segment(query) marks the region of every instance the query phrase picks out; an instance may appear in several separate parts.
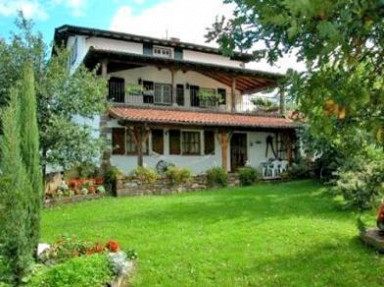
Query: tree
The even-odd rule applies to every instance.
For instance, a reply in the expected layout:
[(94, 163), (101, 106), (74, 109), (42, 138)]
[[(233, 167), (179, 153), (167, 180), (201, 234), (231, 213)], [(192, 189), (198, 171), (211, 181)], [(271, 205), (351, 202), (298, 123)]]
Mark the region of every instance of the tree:
[(28, 221), (29, 241), (32, 250), (37, 250), (40, 230), (40, 217), (43, 197), (42, 176), (40, 163), (39, 146), (39, 133), (37, 123), (36, 108), (37, 110), (34, 75), (31, 63), (26, 63), (23, 69), (23, 75), (18, 94), (20, 99), (20, 135), (22, 139), (20, 144), (21, 150), (21, 155), (27, 172), (30, 192), (29, 197)]
[(91, 120), (105, 111), (107, 90), (106, 81), (97, 75), (97, 70), (90, 71), (82, 65), (71, 75), (68, 68), (70, 52), (64, 47), (54, 47), (51, 52), (44, 42), (40, 33), (33, 34), (33, 23), (20, 16), (16, 22), (19, 31), (11, 35), (9, 41), (0, 41), (0, 99), (5, 99), (10, 98), (10, 91), (15, 82), (22, 78), (22, 64), (31, 61), (33, 66), (37, 99), (37, 115), (40, 143), (42, 173), (45, 174), (47, 165), (68, 168), (78, 165), (82, 161), (89, 162), (98, 158), (102, 147), (102, 141), (94, 137), (92, 127), (73, 120), (75, 115)]
[(30, 196), (32, 188), (29, 182), (21, 153), (20, 120), (20, 100), (13, 90), (9, 106), (5, 108), (2, 114), (2, 120), (3, 134), (1, 142), (1, 156), (0, 197), (0, 280), (5, 281), (12, 282), (17, 285), (25, 274), (32, 261), (32, 250), (30, 242), (30, 231), (29, 212)]
[(306, 116), (313, 134), (326, 139), (335, 147), (348, 153), (370, 143), (384, 146), (384, 64), (382, 60), (384, 56), (384, 1), (380, 0), (357, 1), (345, 0), (224, 0), (228, 3), (235, 3), (237, 7), (231, 20), (217, 19), (206, 36), (209, 41), (216, 40), (225, 52), (230, 54), (236, 47), (242, 51), (250, 49), (257, 42), (263, 41), (267, 50), (254, 52), (255, 58), (265, 57), (272, 63), (288, 53), (296, 53), (299, 61), (306, 61), (307, 71), (300, 73), (292, 71), (289, 75), (290, 96), (298, 103), (300, 109)]

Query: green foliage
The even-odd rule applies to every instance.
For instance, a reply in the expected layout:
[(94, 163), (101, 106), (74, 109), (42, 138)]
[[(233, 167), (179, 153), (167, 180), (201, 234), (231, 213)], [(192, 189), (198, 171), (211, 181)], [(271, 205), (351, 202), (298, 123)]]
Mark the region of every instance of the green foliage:
[(31, 193), (26, 195), (30, 203), (29, 206), (29, 219), (28, 219), (30, 226), (28, 227), (30, 234), (28, 237), (32, 250), (37, 250), (40, 230), (40, 216), (42, 207), (43, 189), (41, 168), (40, 164), (39, 143), (39, 135), (36, 112), (37, 107), (36, 103), (35, 84), (33, 70), (31, 64), (27, 63), (23, 69), (23, 76), (19, 90), (20, 104), (21, 109), (20, 114), (20, 123), (22, 140), (20, 144), (21, 148), (21, 153), (31, 188)]
[(142, 167), (138, 167), (132, 172), (132, 176), (136, 177), (138, 179), (143, 183), (148, 183), (150, 184), (156, 182), (156, 181), (159, 177), (158, 173), (153, 169), (151, 168)]
[(288, 175), (289, 178), (294, 179), (301, 179), (310, 178), (311, 176), (311, 172), (312, 170), (309, 162), (306, 160), (302, 158), (299, 158), (289, 166), (287, 171)]
[(215, 167), (210, 169), (209, 169), (206, 171), (207, 181), (208, 186), (212, 187), (217, 186), (219, 186), (224, 187), (228, 185), (228, 176), (226, 172), (220, 167)]
[[(302, 73), (291, 72), (284, 83), (289, 89), (289, 97), (297, 103), (300, 111), (304, 114), (314, 136), (325, 139), (336, 149), (350, 154), (359, 149), (362, 143), (384, 145), (384, 65), (383, 59), (384, 27), (384, 1), (317, 0), (313, 1), (280, 0), (226, 0), (225, 3), (234, 3), (236, 7), (232, 19), (217, 19), (207, 35), (207, 40), (216, 40), (227, 54), (232, 54), (235, 48), (241, 51), (249, 50), (255, 43), (264, 42), (265, 50), (254, 53), (255, 58), (265, 58), (272, 63), (280, 59), (286, 54), (294, 52), (299, 61), (304, 61), (308, 70)], [(330, 103), (334, 103), (331, 112), (326, 106)]]
[(240, 183), (243, 186), (247, 186), (253, 184), (256, 180), (260, 178), (260, 174), (255, 168), (251, 167), (242, 167), (241, 169), (240, 167), (238, 171)]
[(5, 104), (7, 99), (11, 96), (10, 90), (17, 80), (22, 79), (23, 67), (24, 63), (32, 62), (35, 75), (35, 89), (37, 97), (37, 113), (40, 141), (41, 161), (44, 173), (47, 164), (58, 165), (68, 169), (85, 162), (91, 162), (99, 156), (104, 145), (102, 140), (95, 139), (92, 128), (84, 125), (79, 121), (73, 121), (73, 116), (77, 115), (89, 122), (96, 116), (103, 112), (106, 107), (107, 86), (105, 80), (97, 75), (96, 70), (90, 71), (82, 65), (73, 73), (70, 73), (68, 64), (70, 51), (57, 46), (51, 58), (47, 56), (52, 54), (50, 49), (45, 45), (41, 33), (32, 33), (33, 23), (19, 16), (17, 23), (18, 31), (11, 34), (10, 42), (0, 41), (0, 107)]
[(274, 102), (268, 99), (260, 97), (257, 97), (253, 99), (250, 101), (260, 109), (265, 111), (268, 112), (278, 111), (279, 107), (278, 107), (277, 103)]
[(166, 172), (166, 176), (170, 178), (173, 184), (179, 185), (187, 182), (191, 179), (192, 175), (191, 171), (188, 169), (184, 168), (170, 167)]
[(332, 189), (335, 193), (343, 196), (346, 202), (346, 207), (360, 210), (369, 209), (375, 207), (384, 194), (384, 155), (382, 151), (371, 147), (366, 150), (362, 153), (345, 162), (338, 170), (335, 188)]
[(115, 188), (116, 180), (120, 177), (122, 176), (122, 171), (118, 168), (114, 166), (110, 166), (105, 173), (104, 178), (106, 186), (109, 191), (115, 192)]
[(11, 282), (17, 284), (26, 273), (32, 261), (33, 248), (30, 242), (31, 238), (30, 221), (31, 199), (32, 187), (28, 179), (20, 148), (22, 139), (20, 135), (20, 102), (19, 97), (13, 95), (8, 107), (3, 110), (2, 115), (3, 136), (1, 140), (0, 191), (0, 243), (1, 247), (0, 252), (0, 267), (1, 265), (0, 281)]
[(105, 254), (95, 254), (97, 255), (79, 257), (71, 259), (63, 263), (50, 267), (46, 267), (34, 274), (28, 283), (28, 286), (33, 287), (67, 287), (74, 286), (97, 286), (101, 287), (112, 281), (113, 275), (109, 261)]

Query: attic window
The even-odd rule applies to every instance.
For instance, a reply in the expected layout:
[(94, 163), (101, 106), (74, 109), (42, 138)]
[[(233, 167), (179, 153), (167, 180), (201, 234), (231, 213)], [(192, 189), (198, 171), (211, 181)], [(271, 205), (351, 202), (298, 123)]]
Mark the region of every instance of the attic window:
[(154, 47), (153, 48), (153, 55), (156, 56), (167, 58), (172, 58), (172, 50), (171, 48), (161, 47), (156, 46)]

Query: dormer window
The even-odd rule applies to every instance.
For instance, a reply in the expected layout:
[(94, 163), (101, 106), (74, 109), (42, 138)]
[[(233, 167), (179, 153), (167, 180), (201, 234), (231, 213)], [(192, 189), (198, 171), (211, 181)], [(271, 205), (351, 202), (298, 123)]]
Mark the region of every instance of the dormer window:
[(153, 48), (153, 55), (155, 56), (167, 58), (172, 58), (172, 54), (173, 54), (172, 48), (163, 47), (155, 46)]

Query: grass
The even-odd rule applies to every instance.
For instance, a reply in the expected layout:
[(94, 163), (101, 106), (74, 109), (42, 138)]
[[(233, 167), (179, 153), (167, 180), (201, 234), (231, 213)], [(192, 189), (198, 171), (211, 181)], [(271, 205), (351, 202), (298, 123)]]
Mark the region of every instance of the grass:
[(98, 240), (117, 239), (124, 249), (134, 248), (139, 254), (139, 266), (132, 286), (314, 286), (382, 286), (384, 281), (384, 257), (365, 246), (357, 239), (356, 214), (340, 210), (338, 206), (323, 190), (317, 183), (310, 181), (298, 181), (284, 184), (262, 184), (245, 188), (227, 189), (205, 192), (163, 196), (124, 198), (108, 198), (97, 201), (59, 207), (51, 210), (46, 210), (43, 215), (42, 235), (44, 240), (53, 241), (62, 234), (72, 234), (84, 239)]

